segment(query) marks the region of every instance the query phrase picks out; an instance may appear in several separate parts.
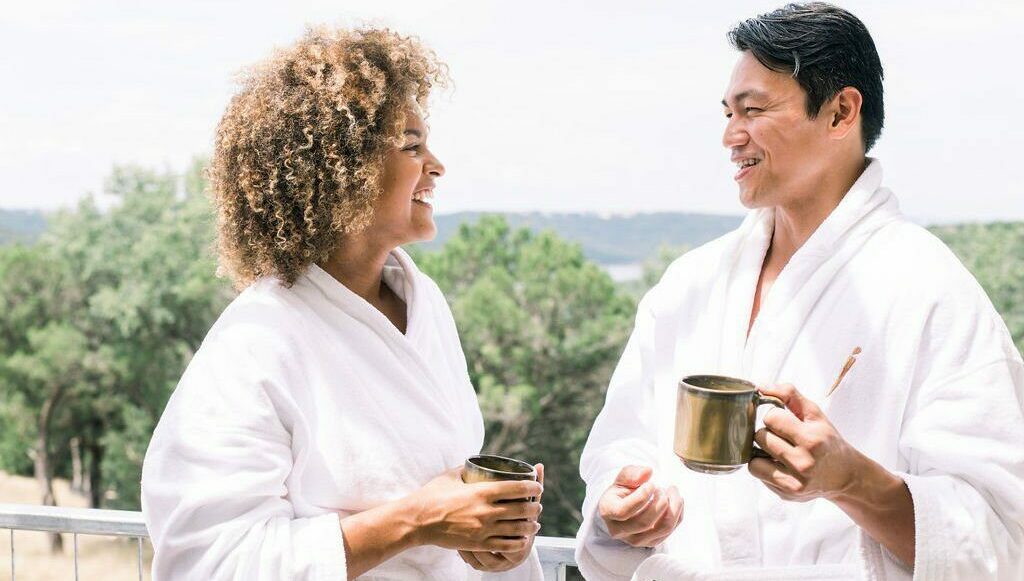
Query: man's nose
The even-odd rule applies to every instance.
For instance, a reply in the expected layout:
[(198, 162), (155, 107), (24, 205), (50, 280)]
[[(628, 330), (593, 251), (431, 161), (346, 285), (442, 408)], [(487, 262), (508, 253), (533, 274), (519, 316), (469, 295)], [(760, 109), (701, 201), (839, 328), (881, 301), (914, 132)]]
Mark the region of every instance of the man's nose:
[(729, 119), (724, 131), (722, 139), (723, 146), (727, 148), (732, 148), (741, 147), (749, 141), (749, 137), (741, 121), (735, 115)]

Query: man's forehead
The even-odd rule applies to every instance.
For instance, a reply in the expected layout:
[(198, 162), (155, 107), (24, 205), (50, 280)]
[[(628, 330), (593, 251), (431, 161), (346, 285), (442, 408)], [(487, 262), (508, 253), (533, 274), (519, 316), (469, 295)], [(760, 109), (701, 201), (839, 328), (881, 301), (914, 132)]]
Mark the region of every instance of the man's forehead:
[(738, 60), (735, 66), (723, 99), (723, 104), (730, 102), (737, 102), (747, 99), (771, 99), (783, 97), (793, 90), (799, 90), (799, 85), (790, 75), (769, 69), (759, 62), (749, 51), (745, 51)]

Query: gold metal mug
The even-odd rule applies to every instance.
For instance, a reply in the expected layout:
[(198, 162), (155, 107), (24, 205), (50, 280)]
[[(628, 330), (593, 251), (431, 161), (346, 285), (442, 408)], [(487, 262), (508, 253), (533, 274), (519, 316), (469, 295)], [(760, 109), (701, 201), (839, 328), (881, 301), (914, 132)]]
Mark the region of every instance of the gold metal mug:
[[(462, 477), (463, 482), (468, 483), (502, 481), (508, 481), (537, 480), (538, 476), (536, 469), (533, 465), (520, 460), (494, 455), (475, 455), (469, 457), (465, 462)], [(536, 499), (531, 497), (525, 500), (532, 502)]]
[(761, 395), (753, 383), (740, 379), (714, 375), (691, 375), (682, 378), (678, 384), (674, 452), (689, 469), (702, 473), (723, 474), (734, 472), (755, 457), (769, 457), (767, 453), (753, 445), (756, 408), (767, 403), (785, 409), (784, 403), (776, 397)]
[(469, 483), (495, 481), (537, 480), (537, 473), (534, 466), (519, 460), (493, 455), (475, 455), (468, 458), (465, 462), (462, 478), (464, 482)]

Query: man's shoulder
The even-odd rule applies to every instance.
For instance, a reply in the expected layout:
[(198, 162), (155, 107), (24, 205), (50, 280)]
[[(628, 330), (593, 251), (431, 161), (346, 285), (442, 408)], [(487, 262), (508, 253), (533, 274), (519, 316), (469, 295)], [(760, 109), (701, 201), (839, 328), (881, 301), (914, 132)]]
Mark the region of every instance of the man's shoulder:
[(721, 273), (721, 266), (727, 250), (734, 242), (739, 233), (735, 230), (686, 252), (671, 262), (657, 284), (649, 291), (644, 300), (650, 305), (676, 304), (684, 300), (690, 294), (709, 287)]
[(945, 285), (967, 285), (973, 287), (977, 285), (976, 280), (950, 248), (933, 233), (924, 227), (909, 221), (901, 219), (882, 229), (873, 238), (868, 246), (872, 258), (895, 273), (903, 275), (899, 277), (906, 285), (923, 289), (941, 287)]

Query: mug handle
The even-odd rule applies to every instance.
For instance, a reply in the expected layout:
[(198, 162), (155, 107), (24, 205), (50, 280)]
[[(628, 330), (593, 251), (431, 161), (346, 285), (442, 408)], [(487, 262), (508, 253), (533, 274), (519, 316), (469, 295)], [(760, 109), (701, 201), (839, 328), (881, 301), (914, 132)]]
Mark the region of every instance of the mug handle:
[[(763, 395), (759, 392), (755, 392), (755, 407), (759, 407), (762, 405), (772, 405), (785, 410), (786, 407), (782, 400), (774, 396), (769, 396)], [(769, 454), (755, 444), (752, 448), (751, 458), (764, 458), (774, 460), (774, 458)]]

